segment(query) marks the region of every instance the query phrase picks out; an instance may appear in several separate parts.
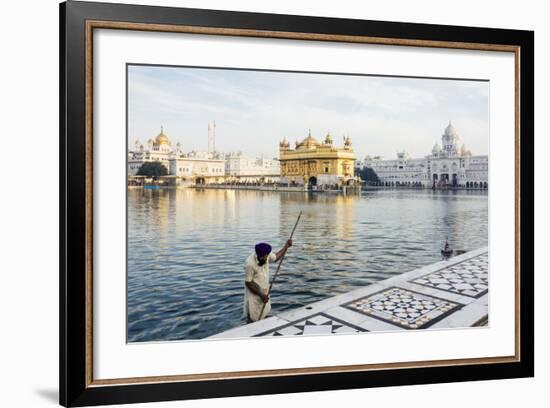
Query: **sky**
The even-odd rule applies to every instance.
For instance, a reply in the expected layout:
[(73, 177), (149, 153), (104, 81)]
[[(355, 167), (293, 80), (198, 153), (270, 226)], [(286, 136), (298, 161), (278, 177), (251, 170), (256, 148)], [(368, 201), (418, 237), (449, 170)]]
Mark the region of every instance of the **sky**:
[(489, 82), (354, 75), (256, 71), (183, 67), (166, 67), (129, 65), (128, 70), (128, 141), (131, 149), (136, 139), (144, 144), (159, 133), (161, 124), (174, 145), (179, 141), (184, 151), (208, 149), (208, 123), (216, 121), (216, 150), (225, 152), (240, 151), (251, 157), (278, 157), (279, 141), (286, 137), (293, 147), (295, 141), (305, 139), (310, 128), (313, 137), (322, 142), (329, 130), (336, 146), (342, 146), (344, 134), (351, 137), (357, 158), (362, 158), (366, 155), (379, 155), (387, 159), (394, 158), (397, 152), (405, 150), (413, 157), (423, 157), (429, 153), (436, 142), (441, 144), (441, 135), (450, 120), (458, 133), (460, 140), (474, 154), (488, 154), (489, 122)]

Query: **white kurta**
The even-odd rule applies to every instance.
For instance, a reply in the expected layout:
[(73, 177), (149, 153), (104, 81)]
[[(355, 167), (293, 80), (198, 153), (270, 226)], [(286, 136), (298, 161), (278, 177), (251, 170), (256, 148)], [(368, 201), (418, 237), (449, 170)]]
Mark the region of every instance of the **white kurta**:
[[(272, 251), (269, 255), (265, 264), (261, 266), (258, 263), (257, 255), (254, 253), (248, 257), (245, 263), (245, 282), (255, 282), (266, 294), (269, 288), (269, 262), (272, 262), (276, 260), (276, 256)], [(256, 321), (265, 317), (271, 311), (271, 301), (267, 302), (262, 316), (260, 316), (261, 311), (264, 304), (261, 298), (250, 290), (245, 283), (244, 292), (244, 306), (243, 311), (245, 316), (249, 315), (251, 320)]]

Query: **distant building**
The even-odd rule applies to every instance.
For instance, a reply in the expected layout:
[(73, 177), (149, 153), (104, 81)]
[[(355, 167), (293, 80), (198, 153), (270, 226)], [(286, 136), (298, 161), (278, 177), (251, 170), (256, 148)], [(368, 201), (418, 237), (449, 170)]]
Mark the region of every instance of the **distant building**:
[(375, 158), (366, 157), (364, 162), (365, 166), (373, 169), (381, 182), (386, 185), (395, 185), (396, 183), (402, 185), (418, 185), (427, 186), (429, 183), (429, 176), (427, 172), (427, 163), (425, 158), (413, 159), (409, 157), (408, 153), (404, 152), (397, 152), (397, 158), (394, 160), (384, 160), (379, 157)]
[(222, 182), (225, 175), (225, 162), (223, 154), (203, 152), (192, 151), (186, 154), (180, 153), (171, 158), (169, 162), (169, 174), (175, 176), (184, 178), (191, 182), (203, 184), (213, 182)]
[(233, 152), (225, 155), (226, 165), (226, 174), (232, 176), (243, 176), (267, 174), (272, 175), (279, 175), (280, 169), (278, 160), (274, 159), (273, 160), (260, 158), (251, 158), (244, 155), (240, 152)]
[(460, 140), (457, 132), (450, 122), (441, 137), (442, 147), (436, 142), (431, 153), (423, 158), (410, 158), (406, 152), (399, 152), (396, 159), (390, 160), (384, 160), (378, 156), (374, 157), (367, 156), (363, 162), (364, 166), (373, 169), (382, 184), (388, 186), (416, 186), (440, 188), (451, 187), (480, 188), (488, 188), (488, 155), (473, 156), (463, 143), (460, 147)]
[(233, 152), (225, 155), (225, 171), (228, 181), (255, 182), (279, 182), (280, 170), (279, 161), (276, 159), (252, 158), (246, 156), (239, 152)]
[[(173, 149), (172, 143), (161, 125), (161, 132), (153, 139), (149, 139), (147, 143), (147, 149), (138, 139), (134, 144), (134, 149), (129, 152), (128, 157), (128, 176), (136, 176), (140, 167), (146, 162), (160, 162), (166, 167), (169, 176), (174, 176), (182, 178), (194, 183), (222, 182), (225, 174), (225, 159), (223, 153), (192, 151), (185, 154), (179, 141)], [(214, 144), (213, 125), (209, 124), (208, 131), (209, 148), (212, 149)]]
[[(159, 162), (165, 166), (168, 172), (169, 168), (169, 161), (173, 154), (172, 144), (168, 137), (164, 133), (162, 125), (160, 132), (154, 139), (149, 139), (147, 143), (147, 148), (137, 139), (134, 144), (134, 149), (129, 152), (127, 166), (129, 175), (136, 175), (140, 167), (146, 162)], [(177, 148), (181, 147), (178, 144)]]
[(322, 144), (313, 138), (310, 131), (307, 137), (302, 142), (296, 142), (295, 149), (291, 149), (288, 141), (284, 138), (280, 143), (280, 156), (281, 182), (291, 185), (308, 185), (329, 186), (348, 184), (354, 184), (357, 179), (354, 175), (354, 165), (356, 157), (352, 147), (351, 137), (344, 137), (344, 146), (340, 148), (333, 146), (332, 136), (328, 132)]

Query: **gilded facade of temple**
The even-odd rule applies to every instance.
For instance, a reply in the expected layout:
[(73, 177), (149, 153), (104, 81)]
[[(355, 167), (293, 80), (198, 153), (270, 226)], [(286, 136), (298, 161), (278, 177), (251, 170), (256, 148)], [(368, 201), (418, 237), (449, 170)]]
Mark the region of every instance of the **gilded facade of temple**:
[(332, 186), (352, 185), (356, 183), (357, 179), (354, 175), (355, 154), (352, 147), (351, 137), (344, 137), (344, 146), (340, 148), (333, 145), (332, 137), (329, 132), (322, 143), (313, 138), (310, 131), (307, 137), (302, 142), (296, 142), (295, 149), (291, 149), (288, 141), (285, 137), (280, 143), (280, 161), (281, 183), (288, 183), (289, 185)]

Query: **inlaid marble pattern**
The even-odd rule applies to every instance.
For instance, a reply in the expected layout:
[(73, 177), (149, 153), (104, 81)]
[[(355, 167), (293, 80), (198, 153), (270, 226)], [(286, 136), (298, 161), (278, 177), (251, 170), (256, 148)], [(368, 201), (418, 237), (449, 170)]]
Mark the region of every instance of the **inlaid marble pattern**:
[(433, 324), (462, 307), (463, 305), (443, 299), (418, 293), (410, 290), (396, 287), (392, 287), (359, 299), (354, 300), (342, 306), (351, 310), (362, 313), (380, 320), (408, 329), (419, 329), (428, 327)]
[(479, 256), (449, 267), (420, 277), (411, 281), (413, 283), (470, 297), (479, 298), (488, 292), (488, 254), (486, 253)]
[(287, 324), (256, 335), (254, 336), (285, 336), (308, 335), (337, 334), (365, 332), (366, 330), (335, 318), (324, 313), (318, 313), (316, 314)]

